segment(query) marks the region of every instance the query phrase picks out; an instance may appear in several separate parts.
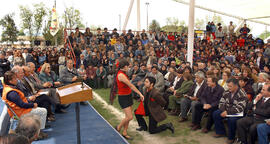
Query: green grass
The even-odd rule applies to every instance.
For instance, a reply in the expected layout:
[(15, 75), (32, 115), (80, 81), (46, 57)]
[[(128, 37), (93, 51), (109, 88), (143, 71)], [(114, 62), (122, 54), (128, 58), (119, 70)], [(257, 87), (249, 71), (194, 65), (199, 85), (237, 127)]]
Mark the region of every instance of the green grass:
[[(169, 143), (180, 144), (198, 144), (201, 143), (192, 136), (204, 136), (206, 135), (200, 133), (199, 131), (195, 132), (191, 131), (189, 127), (191, 116), (189, 116), (189, 120), (188, 122), (180, 123), (178, 122), (179, 118), (175, 116), (169, 116), (166, 110), (167, 118), (167, 119), (158, 124), (162, 124), (172, 122), (175, 128), (175, 132), (173, 135), (169, 130), (156, 134), (154, 134), (169, 141)], [(110, 123), (114, 126), (118, 124), (120, 122), (115, 118), (116, 116), (107, 111), (103, 109), (102, 105), (101, 105), (94, 100), (90, 102), (102, 116)], [(96, 89), (95, 92), (101, 96), (105, 101), (109, 103), (110, 89)], [(130, 135), (133, 136), (134, 140), (132, 141), (128, 141), (132, 144), (138, 143), (143, 143), (143, 140), (141, 135), (135, 132), (130, 132), (129, 130)], [(114, 101), (113, 106), (121, 111), (122, 111), (120, 106), (118, 102), (118, 98), (116, 97)], [(139, 104), (140, 103), (134, 100), (133, 109), (137, 108)], [(146, 122), (148, 123), (148, 117), (145, 117)], [(205, 122), (201, 121), (203, 126)], [(135, 117), (134, 118), (136, 121)]]
[[(95, 92), (101, 96), (107, 103), (110, 103), (109, 96), (110, 98), (110, 89), (96, 89)], [(121, 111), (122, 110), (118, 102), (118, 97), (117, 95), (113, 103), (113, 106)], [(133, 100), (133, 109), (136, 109), (138, 106), (139, 104), (140, 103), (135, 100)]]

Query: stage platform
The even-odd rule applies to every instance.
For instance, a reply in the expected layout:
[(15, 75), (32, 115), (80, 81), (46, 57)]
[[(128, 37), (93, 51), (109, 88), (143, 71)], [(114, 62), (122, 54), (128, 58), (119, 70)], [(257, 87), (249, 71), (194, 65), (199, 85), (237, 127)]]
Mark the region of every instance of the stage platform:
[[(95, 110), (93, 106), (89, 103), (89, 105), (80, 105), (80, 110), (81, 142), (83, 144), (129, 144), (110, 124)], [(76, 129), (75, 104), (71, 104), (71, 106), (67, 109), (68, 113), (62, 114), (56, 114), (56, 121), (50, 123), (52, 127), (48, 129), (44, 131), (49, 134), (49, 138), (45, 140), (36, 141), (32, 144), (77, 144)]]

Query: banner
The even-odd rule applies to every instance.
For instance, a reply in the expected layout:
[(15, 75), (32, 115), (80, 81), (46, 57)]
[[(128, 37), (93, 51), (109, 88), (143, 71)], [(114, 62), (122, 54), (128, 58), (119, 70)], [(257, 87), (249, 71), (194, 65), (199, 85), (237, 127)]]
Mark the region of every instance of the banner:
[(51, 21), (50, 32), (52, 36), (56, 36), (54, 35), (58, 32), (59, 28), (59, 23), (57, 15), (56, 10), (54, 7), (52, 10), (52, 17)]

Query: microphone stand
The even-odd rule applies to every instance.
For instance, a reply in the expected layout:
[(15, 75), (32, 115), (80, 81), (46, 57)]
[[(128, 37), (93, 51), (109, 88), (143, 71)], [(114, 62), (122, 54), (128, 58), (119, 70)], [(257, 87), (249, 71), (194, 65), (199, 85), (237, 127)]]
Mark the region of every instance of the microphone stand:
[[(80, 102), (77, 102), (75, 107), (76, 117), (76, 122), (77, 136), (77, 144), (81, 144), (81, 140), (80, 129)], [(81, 77), (81, 85), (82, 91), (84, 87), (83, 80)], [(71, 71), (68, 71), (74, 75), (79, 77), (79, 75)]]

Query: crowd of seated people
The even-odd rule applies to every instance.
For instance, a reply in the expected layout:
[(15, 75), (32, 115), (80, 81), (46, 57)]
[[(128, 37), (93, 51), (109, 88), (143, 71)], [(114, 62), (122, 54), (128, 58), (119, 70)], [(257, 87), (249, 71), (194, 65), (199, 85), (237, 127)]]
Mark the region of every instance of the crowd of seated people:
[[(76, 62), (72, 59), (70, 47), (69, 49), (65, 43), (65, 48), (51, 47), (44, 47), (46, 48), (35, 47), (28, 49), (9, 49), (2, 47), (0, 49), (0, 75), (4, 76), (5, 72), (9, 71), (14, 72), (18, 81), (18, 88), (26, 98), (27, 102), (46, 109), (46, 117), (47, 121), (55, 121), (54, 112), (65, 112), (63, 105), (60, 105), (59, 100), (55, 95), (55, 88), (72, 83), (82, 78), (89, 86), (96, 89), (112, 87), (114, 75), (117, 70), (117, 62), (122, 59), (127, 59), (130, 65), (127, 75), (131, 81), (139, 90), (143, 91), (144, 86), (143, 81), (145, 77), (150, 76), (156, 78), (155, 88), (159, 90), (162, 94), (167, 103), (164, 109), (168, 110), (170, 115), (180, 116), (179, 122), (184, 122), (188, 120), (189, 113), (191, 113), (191, 129), (194, 130), (202, 129), (203, 134), (211, 131), (213, 126), (215, 127), (215, 137), (228, 136), (228, 143), (232, 143), (236, 138), (243, 143), (254, 143), (257, 133), (256, 128), (257, 124), (263, 124), (260, 128), (268, 129), (268, 123), (263, 120), (270, 118), (270, 114), (268, 106), (261, 111), (262, 96), (267, 99), (269, 82), (270, 66), (269, 60), (270, 54), (270, 42), (264, 43), (262, 39), (253, 37), (246, 25), (240, 29), (240, 35), (236, 35), (232, 23), (228, 26), (228, 31), (224, 31), (221, 24), (216, 25), (210, 21), (206, 27), (206, 31), (204, 37), (200, 37), (195, 34), (194, 45), (193, 64), (187, 62), (187, 33), (173, 32), (167, 33), (163, 31), (136, 32), (122, 30), (122, 33), (118, 33), (116, 28), (111, 32), (106, 28), (93, 31), (88, 28), (83, 32), (78, 29), (70, 33), (68, 40), (71, 44), (75, 54)], [(205, 126), (200, 125), (202, 118), (207, 116), (207, 122)], [(226, 132), (223, 122), (224, 119), (227, 120), (228, 128), (228, 132)], [(233, 115), (243, 112), (243, 116), (234, 117)], [(48, 94), (38, 95), (42, 91), (48, 91)], [(265, 134), (258, 133), (260, 140)], [(56, 107), (55, 111), (51, 110), (52, 105)], [(33, 105), (28, 107), (33, 109)], [(253, 120), (244, 120), (251, 118)], [(263, 131), (258, 129), (259, 132)]]

